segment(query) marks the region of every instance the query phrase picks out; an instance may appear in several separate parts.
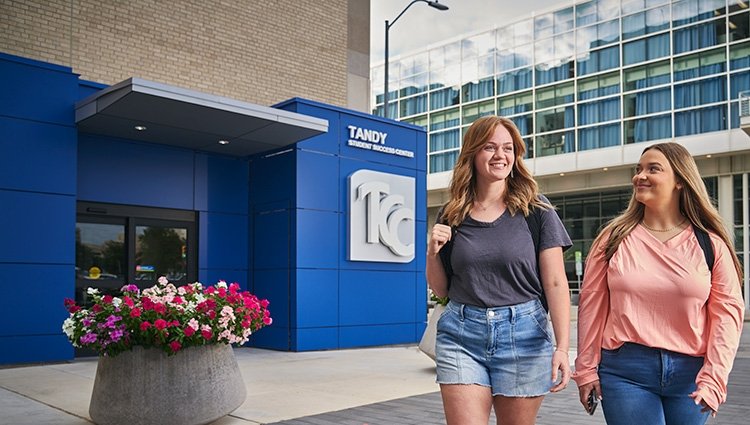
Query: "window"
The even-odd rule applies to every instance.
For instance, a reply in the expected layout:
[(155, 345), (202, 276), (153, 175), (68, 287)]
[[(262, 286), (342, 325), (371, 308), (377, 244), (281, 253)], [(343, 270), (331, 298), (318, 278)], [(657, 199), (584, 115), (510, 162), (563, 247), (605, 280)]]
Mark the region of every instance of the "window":
[(671, 81), (671, 76), (670, 65), (668, 61), (660, 62), (630, 69), (624, 71), (623, 79), (624, 81), (624, 91), (630, 91), (668, 83)]
[(431, 154), (429, 157), (429, 173), (434, 173), (448, 171), (452, 170), (458, 157), (459, 151), (455, 149), (454, 151), (444, 152), (445, 153)]
[(625, 117), (641, 116), (669, 110), (672, 106), (671, 99), (671, 92), (669, 87), (643, 91), (623, 96), (624, 114)]
[(668, 56), (670, 52), (670, 38), (668, 33), (631, 42), (623, 45), (623, 64), (628, 65)]
[(459, 89), (452, 87), (447, 88), (443, 89), (430, 93), (430, 110), (435, 110), (454, 105), (458, 105), (459, 101)]
[(725, 49), (721, 48), (709, 51), (678, 58), (674, 59), (674, 81), (680, 81), (719, 73), (725, 71), (726, 58)]
[(579, 76), (606, 70), (618, 67), (620, 63), (620, 54), (619, 45), (607, 48), (590, 52), (577, 60), (577, 68)]
[(463, 119), (462, 124), (466, 125), (472, 123), (479, 118), (484, 116), (491, 115), (495, 114), (495, 102), (491, 100), (483, 103), (469, 105), (463, 107)]
[(730, 45), (730, 56), (729, 60), (730, 64), (730, 69), (733, 70), (741, 69), (750, 67), (750, 42), (745, 42), (745, 43)]
[(572, 83), (567, 83), (545, 88), (537, 91), (537, 108), (540, 109), (563, 104), (573, 102), (574, 98), (574, 87)]
[(674, 27), (715, 17), (716, 16), (724, 15), (726, 10), (725, 5), (725, 0), (684, 0), (674, 2), (672, 6), (672, 18)]
[(726, 41), (726, 29), (724, 19), (720, 19), (709, 22), (674, 31), (673, 39), (674, 47), (674, 53), (677, 54), (689, 51), (713, 46)]
[(623, 40), (664, 30), (669, 28), (669, 19), (670, 13), (668, 5), (632, 15), (623, 17), (622, 21), (623, 29)]
[(460, 147), (460, 130), (456, 128), (446, 131), (433, 133), (429, 135), (430, 145), (430, 152), (434, 152), (458, 148)]
[(578, 150), (580, 151), (620, 145), (621, 141), (621, 127), (619, 123), (615, 123), (615, 124), (603, 125), (579, 129), (578, 146)]
[(750, 37), (750, 12), (746, 12), (738, 14), (729, 16), (729, 42), (744, 39)]
[(88, 287), (97, 287), (103, 293), (111, 293), (132, 282), (142, 288), (153, 286), (160, 275), (177, 284), (183, 284), (197, 280), (197, 235), (194, 211), (189, 211), (84, 202), (79, 202), (77, 208), (76, 237), (76, 301), (86, 306), (88, 297), (86, 291)]
[(624, 123), (625, 143), (633, 143), (670, 138), (672, 137), (671, 115), (666, 114), (665, 115), (653, 116), (627, 121)]
[(401, 117), (424, 113), (427, 112), (427, 94), (416, 96), (410, 98), (402, 99), (400, 102), (400, 115)]
[(498, 93), (501, 94), (508, 93), (514, 91), (526, 89), (532, 86), (532, 68), (526, 68), (524, 69), (520, 69), (504, 73), (499, 76), (497, 80), (498, 88)]
[(677, 85), (674, 86), (674, 109), (680, 109), (690, 107), (694, 107), (715, 102), (726, 101), (726, 83), (727, 81), (725, 76), (721, 76)]
[(724, 130), (727, 128), (727, 104), (718, 105), (699, 109), (690, 109), (675, 113), (675, 137), (708, 132)]
[(578, 85), (578, 100), (587, 100), (610, 95), (616, 94), (620, 92), (620, 80), (619, 73), (611, 73), (609, 74), (593, 77), (586, 79), (579, 80)]
[(459, 111), (457, 108), (446, 111), (432, 114), (431, 117), (430, 131), (433, 131), (458, 126), (460, 123), (460, 118)]
[(590, 102), (578, 104), (578, 117), (579, 125), (586, 125), (615, 120), (620, 118), (620, 97), (613, 97)]
[(533, 96), (531, 92), (524, 92), (524, 93), (498, 98), (498, 114), (502, 116), (514, 115), (519, 113), (530, 112), (533, 106)]

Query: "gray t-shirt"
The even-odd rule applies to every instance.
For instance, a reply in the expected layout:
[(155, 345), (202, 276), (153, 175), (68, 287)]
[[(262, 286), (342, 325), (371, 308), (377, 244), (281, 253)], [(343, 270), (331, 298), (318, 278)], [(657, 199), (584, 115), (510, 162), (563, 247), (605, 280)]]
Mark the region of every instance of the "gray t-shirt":
[[(460, 303), (486, 308), (513, 305), (539, 298), (542, 293), (542, 287), (537, 268), (537, 258), (531, 233), (525, 217), (520, 212), (512, 216), (507, 209), (498, 219), (491, 223), (480, 222), (470, 217), (466, 218), (458, 228), (454, 235), (451, 257), (452, 276), (450, 282), (449, 294), (450, 299)], [(573, 244), (555, 210), (541, 210), (541, 228), (539, 242), (539, 251), (553, 247), (562, 247), (565, 251)]]

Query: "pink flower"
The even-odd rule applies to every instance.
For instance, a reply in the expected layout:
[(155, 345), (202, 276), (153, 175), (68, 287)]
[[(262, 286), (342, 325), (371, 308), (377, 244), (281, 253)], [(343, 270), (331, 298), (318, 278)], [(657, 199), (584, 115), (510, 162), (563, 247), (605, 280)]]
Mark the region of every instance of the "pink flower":
[(194, 334), (196, 330), (193, 328), (189, 326), (186, 326), (184, 329), (184, 333), (186, 337), (190, 337)]
[(141, 331), (145, 331), (151, 327), (152, 326), (150, 322), (146, 321), (145, 321), (141, 323), (140, 326)]
[(130, 317), (134, 318), (142, 316), (141, 315), (141, 310), (138, 308), (134, 308), (130, 313)]
[(113, 299), (114, 298), (110, 295), (105, 295), (102, 299), (103, 302), (107, 304), (111, 304)]
[(163, 319), (157, 319), (154, 323), (154, 328), (155, 326), (158, 330), (162, 330), (165, 329), (168, 325), (167, 321), (166, 321)]
[(177, 341), (173, 341), (169, 343), (169, 345), (172, 351), (175, 352), (179, 351), (181, 347), (181, 344)]
[(172, 301), (172, 303), (177, 304), (182, 304), (184, 302), (183, 299), (179, 296), (175, 296)]

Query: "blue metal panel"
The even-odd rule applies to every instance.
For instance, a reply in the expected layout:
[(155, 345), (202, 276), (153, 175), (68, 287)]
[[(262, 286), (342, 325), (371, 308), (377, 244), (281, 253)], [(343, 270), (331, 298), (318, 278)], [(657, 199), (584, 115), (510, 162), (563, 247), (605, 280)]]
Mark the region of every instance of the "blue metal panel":
[(415, 325), (413, 322), (408, 324), (383, 325), (363, 326), (348, 326), (339, 328), (339, 348), (347, 348), (394, 344), (401, 344), (414, 343)]
[(338, 279), (338, 270), (314, 270), (298, 269), (296, 281), (297, 306), (296, 323), (295, 327), (304, 328), (337, 326), (339, 319), (337, 306), (339, 302)]
[[(426, 176), (426, 172), (420, 171), (416, 171), (416, 188), (415, 211), (415, 220), (420, 221), (427, 221), (427, 197)], [(417, 236), (421, 234), (417, 232)]]
[(190, 210), (194, 209), (193, 196), (194, 192), (193, 169), (194, 155), (192, 151), (175, 148), (128, 141), (87, 134), (79, 134), (78, 181), (79, 200), (149, 206)]
[(290, 210), (286, 209), (278, 209), (254, 214), (254, 232), (255, 236), (253, 250), (254, 255), (252, 267), (256, 270), (287, 268), (291, 267), (291, 259), (293, 244), (291, 230)]
[(415, 130), (414, 134), (416, 138), (415, 144), (416, 148), (416, 156), (417, 164), (416, 166), (417, 170), (425, 172), (427, 171), (427, 158), (428, 154), (427, 139), (427, 133), (424, 129)]
[(58, 195), (0, 190), (0, 222), (3, 226), (0, 232), (0, 262), (63, 264), (73, 264), (75, 260), (75, 197), (66, 195)]
[(205, 247), (200, 251), (204, 256), (202, 268), (211, 269), (225, 269), (248, 270), (248, 260), (247, 216), (236, 214), (212, 213), (201, 213), (201, 244)]
[[(74, 265), (22, 264), (14, 264), (2, 263), (0, 267), (0, 291), (3, 295), (2, 308), (0, 308), (0, 322), (7, 325), (0, 327), (0, 336), (27, 335), (58, 335), (62, 333), (61, 327), (68, 314), (63, 304), (64, 298), (74, 298), (74, 278), (75, 274)], [(66, 247), (70, 250), (73, 245)]]
[(57, 362), (61, 361), (72, 360), (74, 356), (74, 351), (73, 347), (62, 332), (56, 335), (24, 335), (4, 337), (0, 337), (0, 364), (36, 363), (47, 362)]
[(328, 120), (328, 132), (302, 141), (297, 143), (296, 146), (301, 149), (338, 155), (339, 153), (339, 127), (340, 115), (339, 110), (327, 105), (303, 101), (298, 103), (294, 101), (302, 99), (294, 99), (279, 106), (282, 109)]
[(69, 127), (10, 118), (0, 117), (0, 178), (0, 187), (6, 189), (27, 190), (31, 191), (75, 195), (76, 187), (77, 133), (74, 127)]
[(259, 270), (255, 269), (253, 278), (254, 286), (252, 292), (260, 298), (269, 299), (269, 310), (273, 321), (272, 325), (262, 329), (252, 337), (251, 345), (260, 347), (286, 350), (290, 348), (290, 339), (291, 325), (290, 316), (291, 312), (290, 303), (294, 302), (291, 292), (290, 269)]
[(71, 126), (75, 125), (73, 104), (77, 100), (78, 92), (78, 77), (69, 68), (40, 62), (0, 53), (0, 115)]
[(249, 161), (245, 159), (203, 154), (195, 154), (195, 210), (205, 211), (247, 214), (248, 210), (249, 176)]
[(423, 271), (416, 274), (415, 296), (416, 302), (415, 316), (416, 328), (415, 341), (420, 340), (426, 326), (427, 316), (427, 286), (425, 274)]
[(251, 158), (250, 169), (250, 193), (251, 198), (255, 204), (259, 204), (282, 201), (292, 202), (295, 198), (295, 171), (296, 151), (293, 149), (287, 152), (281, 153), (270, 157), (258, 156)]
[(347, 271), (341, 270), (339, 281), (339, 298), (340, 322), (341, 326), (415, 323), (415, 290), (415, 273), (405, 272), (361, 271)]
[(339, 167), (338, 158), (332, 155), (303, 151), (297, 151), (296, 196), (296, 207), (300, 208), (339, 211), (339, 193), (341, 189), (338, 184)]
[(219, 280), (223, 280), (229, 283), (237, 282), (243, 290), (249, 290), (252, 286), (252, 282), (249, 281), (249, 277), (250, 273), (246, 270), (216, 269), (201, 269), (199, 272), (199, 281), (205, 285), (215, 285)]
[(297, 210), (296, 243), (296, 266), (300, 268), (335, 269), (339, 268), (339, 222), (341, 214), (335, 212), (308, 210)]
[(327, 327), (324, 328), (295, 329), (293, 333), (292, 350), (297, 351), (307, 351), (333, 349), (339, 348), (339, 327)]

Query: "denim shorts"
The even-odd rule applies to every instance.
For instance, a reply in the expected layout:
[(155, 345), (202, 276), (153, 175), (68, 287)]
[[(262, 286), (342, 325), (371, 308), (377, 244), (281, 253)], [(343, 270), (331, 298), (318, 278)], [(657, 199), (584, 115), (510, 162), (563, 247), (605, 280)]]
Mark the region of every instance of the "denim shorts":
[(606, 422), (611, 425), (627, 425), (639, 423), (652, 425), (704, 425), (709, 417), (709, 412), (701, 412), (701, 406), (697, 406), (688, 395), (696, 389), (695, 378), (704, 364), (704, 358), (690, 356), (663, 349), (653, 348), (633, 343), (626, 343), (614, 350), (602, 350), (601, 361), (598, 369), (602, 393), (602, 406)]
[(493, 396), (499, 395), (509, 397), (533, 397), (547, 394), (552, 386), (551, 373), (551, 362), (553, 351), (553, 340), (546, 312), (538, 299), (511, 306), (491, 308), (481, 308), (450, 301), (438, 322), (436, 344), (437, 384), (472, 384), (490, 387)]

